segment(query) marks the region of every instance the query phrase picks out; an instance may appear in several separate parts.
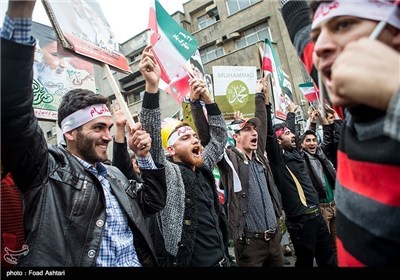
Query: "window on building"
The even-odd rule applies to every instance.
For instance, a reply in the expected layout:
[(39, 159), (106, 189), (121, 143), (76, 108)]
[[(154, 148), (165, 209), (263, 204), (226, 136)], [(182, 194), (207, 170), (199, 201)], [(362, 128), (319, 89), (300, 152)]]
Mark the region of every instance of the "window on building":
[(200, 50), (200, 53), (203, 64), (218, 58), (224, 55), (224, 49), (221, 47), (217, 47), (216, 45), (212, 45), (212, 46), (206, 48), (202, 50)]
[(47, 136), (47, 140), (48, 139), (53, 137), (53, 133), (51, 129), (50, 131), (48, 131), (46, 132)]
[(271, 42), (272, 40), (270, 30), (267, 23), (263, 23), (263, 24), (258, 25), (248, 29), (242, 32), (243, 36), (239, 39), (235, 40), (235, 45), (236, 49), (239, 49), (255, 43), (259, 41), (264, 41), (266, 37), (267, 38), (269, 38)]
[(214, 8), (206, 13), (206, 14), (197, 18), (199, 30), (200, 29), (206, 28), (206, 27), (211, 25), (219, 20), (219, 17), (217, 8)]
[(134, 91), (126, 93), (126, 96), (127, 104), (130, 104), (138, 102), (142, 100), (143, 94), (142, 96), (141, 92)]
[(228, 14), (231, 15), (252, 5), (256, 3), (262, 1), (260, 0), (226, 0), (227, 10), (228, 8)]
[(141, 53), (137, 53), (132, 55), (129, 57), (130, 62), (134, 62), (140, 60), (141, 56)]

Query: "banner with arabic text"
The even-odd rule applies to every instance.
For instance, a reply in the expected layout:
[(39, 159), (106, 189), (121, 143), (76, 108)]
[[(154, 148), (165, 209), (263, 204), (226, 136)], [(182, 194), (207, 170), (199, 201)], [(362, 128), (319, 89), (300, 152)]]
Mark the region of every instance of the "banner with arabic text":
[(234, 112), (239, 111), (242, 113), (244, 118), (254, 117), (255, 107), (255, 99), (257, 76), (256, 67), (252, 66), (213, 66), (212, 69), (214, 81), (214, 92), (215, 100), (219, 107), (223, 115), (225, 120), (232, 120), (234, 117)]

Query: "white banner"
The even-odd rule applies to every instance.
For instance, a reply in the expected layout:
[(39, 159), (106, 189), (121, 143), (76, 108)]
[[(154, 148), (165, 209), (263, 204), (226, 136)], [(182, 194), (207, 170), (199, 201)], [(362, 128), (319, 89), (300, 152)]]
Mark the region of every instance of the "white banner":
[(240, 111), (245, 118), (254, 116), (256, 87), (257, 81), (257, 76), (256, 67), (252, 66), (212, 66), (214, 82), (214, 93), (215, 99), (218, 104), (225, 119), (233, 119), (233, 113), (236, 111)]

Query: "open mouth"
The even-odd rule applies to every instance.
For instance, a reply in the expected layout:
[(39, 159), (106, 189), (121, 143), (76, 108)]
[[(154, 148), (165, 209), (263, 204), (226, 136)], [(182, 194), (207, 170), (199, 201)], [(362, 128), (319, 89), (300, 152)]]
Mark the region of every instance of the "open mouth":
[(250, 143), (251, 141), (251, 144), (256, 145), (257, 145), (257, 138), (252, 138), (254, 139), (251, 139)]
[(331, 65), (324, 67), (322, 71), (321, 71), (325, 79), (324, 83), (326, 87), (329, 87), (331, 84)]
[(316, 148), (318, 147), (314, 146), (313, 147), (309, 147), (309, 152), (313, 154), (316, 152)]
[(192, 153), (195, 157), (199, 157), (201, 152), (200, 149), (200, 147), (195, 147), (192, 149)]

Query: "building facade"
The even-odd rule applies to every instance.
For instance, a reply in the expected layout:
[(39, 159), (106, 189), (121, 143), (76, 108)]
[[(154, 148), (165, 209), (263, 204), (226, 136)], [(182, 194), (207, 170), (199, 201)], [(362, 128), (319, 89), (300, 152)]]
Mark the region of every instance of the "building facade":
[[(304, 112), (306, 103), (302, 101), (300, 89), (296, 86), (310, 79), (298, 57), (289, 37), (285, 24), (280, 14), (278, 0), (191, 0), (183, 4), (183, 12), (177, 11), (172, 16), (177, 22), (197, 39), (205, 73), (212, 75), (212, 66), (256, 66), (259, 78), (261, 69), (259, 51), (259, 46), (263, 46), (265, 38), (269, 38), (278, 54), (284, 72), (291, 83), (293, 98), (296, 103), (302, 106)], [(148, 32), (145, 30), (120, 45), (128, 61), (133, 74), (126, 74), (114, 71), (113, 75), (118, 84), (132, 114), (137, 114), (140, 110), (145, 84), (138, 67), (140, 61), (141, 53), (147, 44), (147, 36)], [(162, 118), (174, 116), (181, 108), (166, 92), (161, 92)], [(110, 100), (115, 100), (115, 96), (101, 68), (97, 68), (95, 72), (96, 87), (100, 93), (109, 96)]]
[[(258, 46), (263, 46), (264, 40), (268, 36), (279, 55), (283, 70), (291, 83), (294, 101), (301, 105), (300, 91), (297, 89), (297, 85), (310, 79), (305, 71), (290, 40), (286, 27), (280, 13), (278, 0), (191, 0), (183, 4), (183, 13), (179, 11), (171, 15), (174, 19), (197, 39), (199, 43), (199, 49), (206, 74), (212, 75), (212, 66), (256, 66), (259, 77), (261, 69)], [(114, 77), (118, 83), (132, 114), (139, 113), (141, 106), (141, 102), (145, 85), (138, 68), (141, 53), (147, 43), (147, 31), (144, 30), (121, 45), (122, 51), (126, 56), (133, 73), (129, 75), (114, 71)], [(169, 117), (175, 114), (181, 107), (165, 93), (161, 93), (162, 117)], [(96, 84), (100, 93), (107, 95), (114, 99), (111, 88), (103, 73), (99, 71), (96, 75)]]

